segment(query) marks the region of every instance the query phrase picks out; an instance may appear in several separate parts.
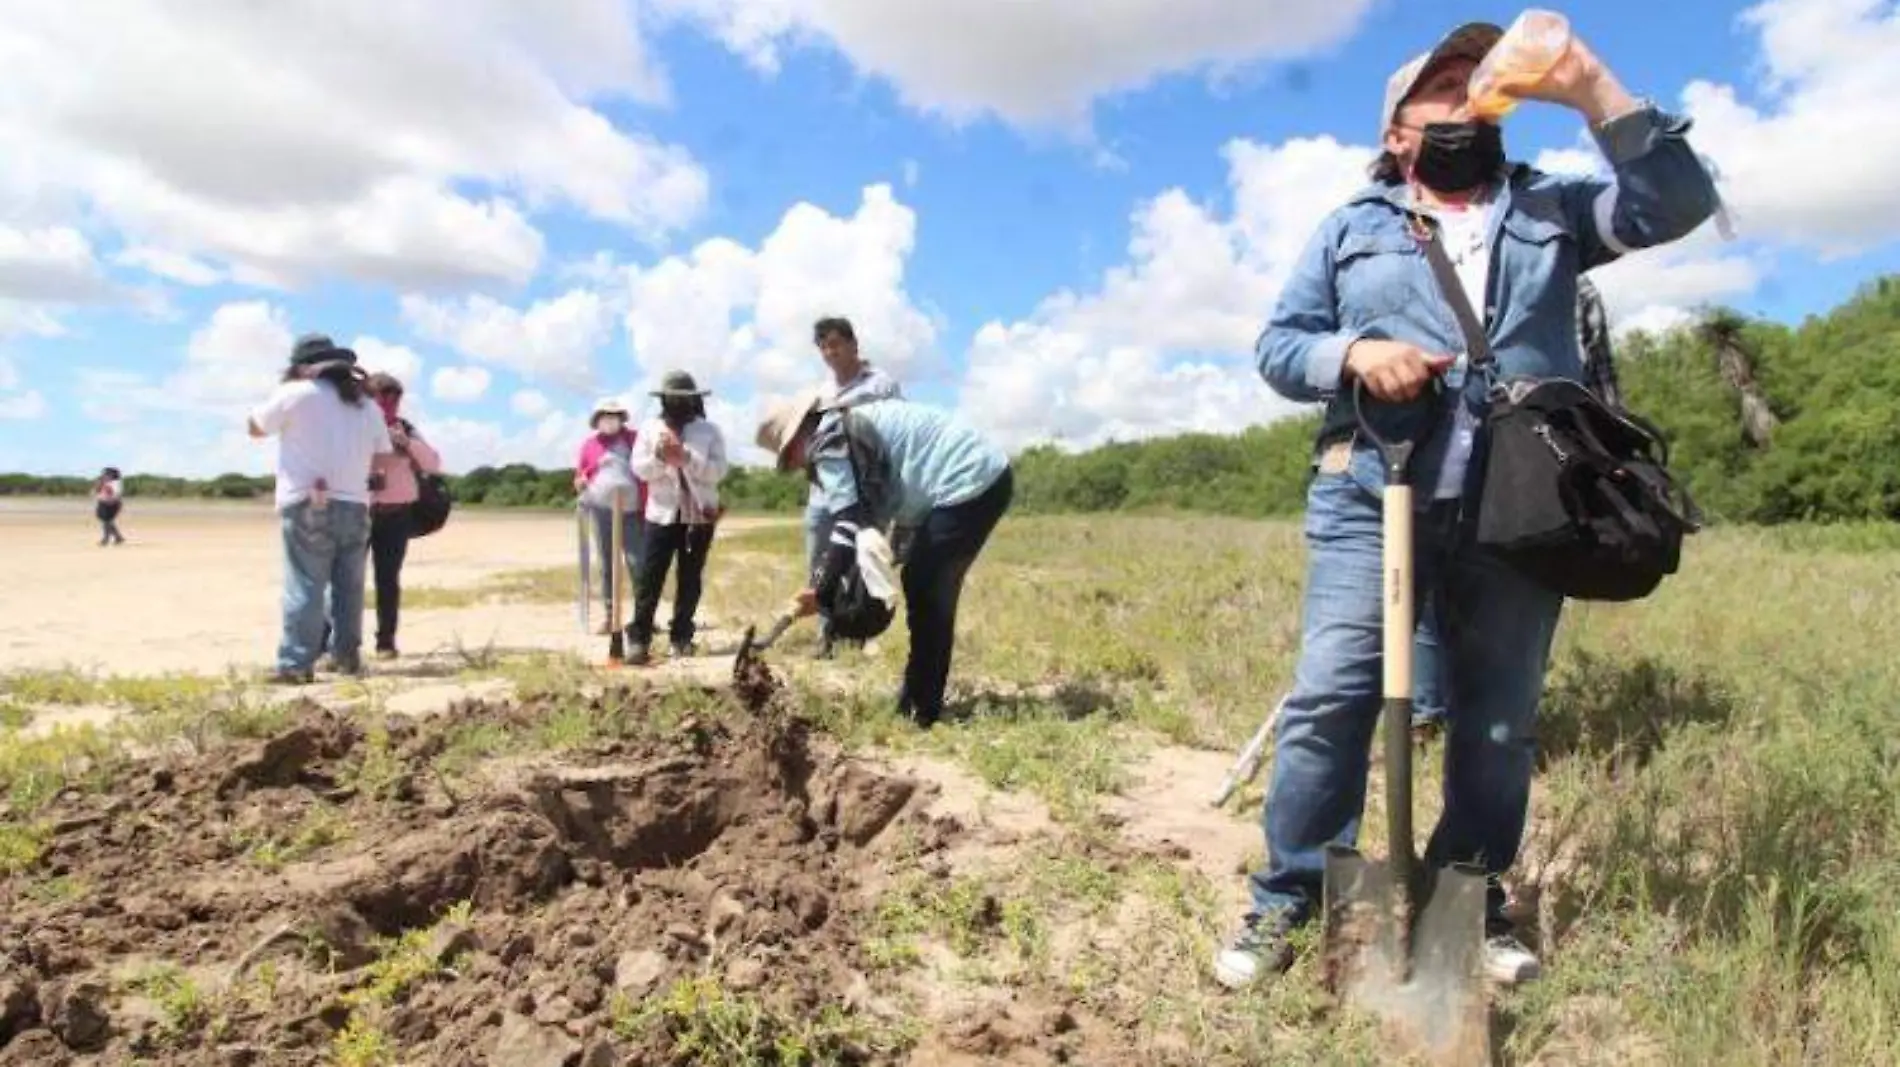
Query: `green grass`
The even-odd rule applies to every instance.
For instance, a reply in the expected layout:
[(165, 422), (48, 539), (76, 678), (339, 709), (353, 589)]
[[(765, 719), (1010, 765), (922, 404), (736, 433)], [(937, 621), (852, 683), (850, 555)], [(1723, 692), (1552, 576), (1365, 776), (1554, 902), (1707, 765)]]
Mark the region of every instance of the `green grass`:
[(234, 683), (235, 679), (185, 673), (150, 676), (107, 676), (71, 669), (38, 669), (0, 673), (0, 703), (14, 705), (76, 706), (81, 705), (110, 705), (142, 714), (170, 712), (195, 707)]
[[(1900, 1062), (1900, 691), (1900, 614), (1891, 609), (1900, 575), (1900, 526), (1714, 529), (1691, 540), (1682, 571), (1643, 603), (1567, 607), (1542, 708), (1536, 798), (1515, 879), (1535, 908), (1547, 979), (1500, 999), (1504, 1063), (1631, 1062), (1743, 1065)], [(1012, 852), (1006, 864), (935, 873), (911, 865), (893, 872), (864, 951), (886, 978), (928, 967), (939, 947), (963, 961), (958, 981), (1061, 991), (1134, 1026), (1130, 1062), (1381, 1063), (1381, 1047), (1359, 1019), (1330, 1010), (1306, 962), (1271, 990), (1232, 996), (1211, 988), (1207, 960), (1235, 921), (1223, 885), (1168, 859), (1126, 855), (1097, 816), (1145, 750), (1167, 741), (1234, 751), (1288, 685), (1298, 645), (1304, 549), (1298, 523), (1153, 516), (1105, 518), (1010, 517), (972, 572), (962, 602), (949, 720), (924, 734), (895, 719), (890, 703), (906, 644), (902, 618), (868, 654), (847, 651), (831, 664), (809, 663), (810, 627), (796, 629), (769, 655), (822, 728), (850, 745), (951, 759), (987, 785), (1041, 797), (1057, 820), (1054, 834)], [(227, 685), (176, 679), (108, 681), (63, 671), (0, 679), (0, 708), (106, 701), (144, 710), (109, 729), (66, 729), (38, 739), (0, 731), (1, 878), (33, 872), (45, 843), (36, 814), (61, 788), (92, 788), (113, 771), (125, 742), (163, 732), (210, 739), (266, 733), (280, 715)], [(462, 726), (436, 761), (445, 781), (479, 773), (486, 759), (531, 750), (564, 750), (671, 728), (688, 715), (721, 714), (688, 692), (652, 708), (615, 695), (572, 658), (552, 655), (484, 664), (542, 702), (534, 721)], [(779, 1043), (816, 1063), (869, 1020), (796, 1017), (705, 978), (621, 1009), (618, 1025), (665, 1035), (686, 1062), (789, 1062)], [(799, 581), (800, 531), (791, 525), (722, 537), (710, 571), (709, 612), (767, 619)], [(386, 1063), (394, 1056), (374, 1017), (359, 1014), (332, 1049), (337, 1063)], [(371, 797), (392, 787), (389, 755), (372, 730), (352, 782)], [(1421, 806), (1431, 808), (1437, 761), (1421, 764)], [(1260, 800), (1257, 783), (1234, 808), (1250, 821)]]
[[(1682, 571), (1643, 603), (1568, 605), (1539, 722), (1543, 745), (1534, 811), (1517, 874), (1539, 903), (1548, 980), (1504, 999), (1507, 1063), (1572, 1046), (1588, 1028), (1579, 1005), (1608, 1003), (1626, 1039), (1670, 1063), (1896, 1062), (1900, 1057), (1900, 850), (1899, 614), (1891, 610), (1900, 571), (1900, 525), (1712, 529), (1691, 540)], [(972, 571), (962, 601), (951, 701), (965, 714), (922, 739), (892, 723), (887, 700), (905, 651), (902, 615), (868, 660), (840, 660), (862, 691), (821, 709), (829, 728), (854, 741), (950, 755), (993, 786), (1030, 791), (1074, 812), (1120, 787), (1128, 760), (1159, 738), (1234, 751), (1287, 687), (1298, 646), (1304, 548), (1298, 523), (1165, 517), (1010, 517)], [(1160, 956), (1177, 1022), (1195, 1031), (1208, 1062), (1242, 1062), (1273, 1044), (1281, 1057), (1306, 1024), (1278, 1015), (1252, 1048), (1204, 1029), (1237, 1001), (1195, 993), (1215, 941), (1237, 916), (1201, 914), (1190, 950)], [(1331, 1030), (1301, 1055), (1354, 1062), (1352, 1031)], [(1436, 759), (1421, 766), (1421, 805), (1432, 807)], [(895, 962), (915, 955), (893, 934), (884, 949)], [(778, 549), (795, 562), (796, 539), (787, 535)], [(946, 889), (944, 911), (963, 899)]]

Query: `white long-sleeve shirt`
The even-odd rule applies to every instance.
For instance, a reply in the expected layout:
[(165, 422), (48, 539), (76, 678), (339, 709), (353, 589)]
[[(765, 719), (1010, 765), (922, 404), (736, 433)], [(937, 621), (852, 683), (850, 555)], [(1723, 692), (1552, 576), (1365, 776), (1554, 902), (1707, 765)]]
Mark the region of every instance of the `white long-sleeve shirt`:
[(702, 417), (686, 425), (679, 435), (684, 449), (683, 463), (676, 468), (661, 460), (657, 449), (666, 427), (662, 418), (649, 419), (637, 433), (632, 462), (633, 472), (648, 484), (645, 519), (663, 525), (682, 523), (693, 525), (713, 522), (719, 503), (719, 485), (729, 468), (723, 436), (716, 425)]

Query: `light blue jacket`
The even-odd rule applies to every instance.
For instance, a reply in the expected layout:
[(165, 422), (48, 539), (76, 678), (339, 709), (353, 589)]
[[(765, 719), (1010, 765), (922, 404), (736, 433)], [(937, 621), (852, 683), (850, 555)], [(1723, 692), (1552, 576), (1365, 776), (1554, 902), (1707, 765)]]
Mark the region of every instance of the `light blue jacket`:
[(826, 410), (813, 433), (810, 452), (820, 507), (836, 517), (861, 504), (868, 508), (881, 503), (881, 513), (861, 517), (879, 526), (894, 519), (899, 525), (919, 525), (933, 508), (949, 507), (970, 501), (991, 487), (1009, 467), (1008, 455), (953, 414), (927, 405), (894, 398), (852, 409), (876, 435), (876, 441), (865, 443), (887, 459), (883, 472), (866, 472), (866, 479), (881, 474), (892, 500), (877, 502), (864, 500), (847, 451), (841, 411)]
[[(1493, 258), (1482, 315), (1496, 363), (1490, 377), (1532, 376), (1583, 379), (1576, 311), (1579, 275), (1632, 251), (1678, 240), (1710, 217), (1719, 203), (1713, 180), (1685, 138), (1690, 123), (1646, 105), (1591, 131), (1613, 171), (1613, 179), (1547, 174), (1518, 163), (1504, 168), (1489, 237)], [(1352, 390), (1339, 388), (1346, 347), (1359, 338), (1400, 340), (1433, 352), (1457, 354), (1467, 348), (1456, 319), (1406, 221), (1407, 186), (1374, 183), (1328, 215), (1305, 248), (1255, 349), (1261, 375), (1276, 392), (1292, 400), (1327, 402), (1327, 426), (1355, 427)], [(1487, 379), (1467, 372), (1462, 362), (1444, 377), (1444, 394), (1397, 406), (1370, 402), (1368, 420), (1383, 437), (1416, 439), (1429, 427), (1432, 432), (1412, 461), (1408, 481), (1415, 486), (1435, 486), (1453, 434), (1454, 403), (1481, 418)], [(1374, 493), (1384, 483), (1381, 463), (1370, 442), (1358, 435), (1348, 469), (1353, 478)], [(1419, 492), (1417, 506), (1428, 506), (1432, 492)]]

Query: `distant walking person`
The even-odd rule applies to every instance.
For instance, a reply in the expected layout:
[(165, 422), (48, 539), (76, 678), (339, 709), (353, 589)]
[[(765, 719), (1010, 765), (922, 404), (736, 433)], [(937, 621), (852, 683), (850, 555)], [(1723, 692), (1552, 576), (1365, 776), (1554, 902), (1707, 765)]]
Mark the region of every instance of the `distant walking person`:
[(706, 418), (703, 398), (707, 395), (685, 371), (668, 372), (654, 395), (661, 400), (661, 414), (643, 427), (634, 451), (633, 471), (647, 484), (645, 520), (634, 615), (628, 630), (628, 662), (640, 665), (648, 661), (659, 597), (672, 561), (677, 557), (678, 567), (669, 640), (674, 659), (692, 655), (696, 612), (702, 591), (702, 579), (717, 522), (724, 509), (719, 505), (719, 485), (728, 470), (725, 443), (717, 426)]
[[(853, 326), (847, 318), (827, 316), (814, 324), (814, 341), (833, 378), (822, 392), (829, 406), (854, 406), (902, 396), (900, 385), (891, 375), (861, 358)], [(810, 488), (805, 519), (805, 549), (808, 568), (815, 569), (829, 536), (830, 512), (825, 506), (819, 487), (814, 483)], [(829, 616), (821, 610), (818, 658), (829, 658), (832, 653), (833, 637)]]
[(281, 384), (248, 418), (251, 437), (279, 436), (275, 493), (285, 551), (282, 633), (273, 681), (284, 684), (310, 683), (324, 635), (326, 593), (333, 609), (334, 631), (331, 648), (337, 671), (360, 675), (365, 561), (370, 539), (370, 473), (376, 457), (395, 451), (380, 407), (365, 403), (365, 382), (353, 351), (336, 346), (325, 334), (308, 334), (296, 340)]
[(398, 411), (405, 391), (399, 379), (384, 372), (371, 375), (366, 386), (379, 407), (394, 452), (376, 455), (372, 465), (370, 547), (374, 585), (377, 593), (375, 647), (378, 659), (394, 659), (398, 654), (396, 643), (401, 597), (400, 575), (412, 534), (412, 512), (419, 495), (416, 470), (432, 474), (441, 472), (441, 456)]
[(94, 484), (92, 493), (95, 504), (95, 515), (102, 528), (100, 546), (123, 544), (125, 540), (117, 525), (117, 519), (123, 507), (123, 485), (120, 471), (115, 467), (106, 467)]
[(616, 398), (605, 398), (597, 402), (590, 418), (591, 433), (582, 441), (576, 463), (573, 485), (592, 523), (599, 568), (599, 587), (604, 616), (596, 632), (603, 635), (612, 632), (614, 621), (609, 615), (613, 593), (612, 522), (616, 490), (622, 494), (623, 532), (622, 552), (628, 577), (639, 574), (646, 487), (632, 472), (632, 459), (638, 435), (629, 425), (628, 408)]

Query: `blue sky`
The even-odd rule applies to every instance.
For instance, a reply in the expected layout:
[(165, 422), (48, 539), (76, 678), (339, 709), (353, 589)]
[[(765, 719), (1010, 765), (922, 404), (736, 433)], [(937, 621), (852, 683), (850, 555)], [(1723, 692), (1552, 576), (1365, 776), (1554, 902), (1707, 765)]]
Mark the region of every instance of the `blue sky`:
[[(456, 469), (511, 460), (557, 465), (572, 452), (593, 396), (643, 392), (667, 366), (687, 366), (715, 388), (714, 414), (742, 460), (760, 402), (820, 376), (805, 331), (819, 313), (853, 315), (867, 354), (899, 371), (914, 394), (955, 408), (1012, 446), (1050, 438), (1072, 445), (1188, 429), (1234, 429), (1288, 412), (1253, 375), (1247, 349), (1301, 241), (1358, 178), (1386, 74), (1461, 19), (1512, 19), (1517, 5), (1331, 0), (1239, 5), (1213, 0), (1131, 0), (1103, 7), (976, 0), (955, 12), (876, 0), (571, 0), (527, 24), (507, 0), (449, 3), (411, 18), (365, 0), (217, 14), (183, 1), (131, 19), (105, 0), (78, 0), (0, 20), (0, 54), (21, 84), (0, 112), (0, 470), (84, 472), (105, 464), (192, 474), (268, 469), (269, 454), (237, 433), (244, 408), (271, 388), (291, 334), (323, 329), (408, 378), (413, 412)], [(1572, 23), (1633, 91), (1697, 118), (1692, 140), (1718, 165), (1739, 238), (1725, 243), (1709, 231), (1607, 269), (1600, 280), (1622, 327), (1665, 328), (1712, 301), (1788, 322), (1827, 308), (1897, 262), (1890, 179), (1900, 146), (1884, 109), (1900, 90), (1900, 23), (1889, 0), (1773, 0), (1760, 4), (1594, 0)], [(1576, 115), (1532, 103), (1506, 121), (1510, 153), (1559, 170), (1591, 166)]]

